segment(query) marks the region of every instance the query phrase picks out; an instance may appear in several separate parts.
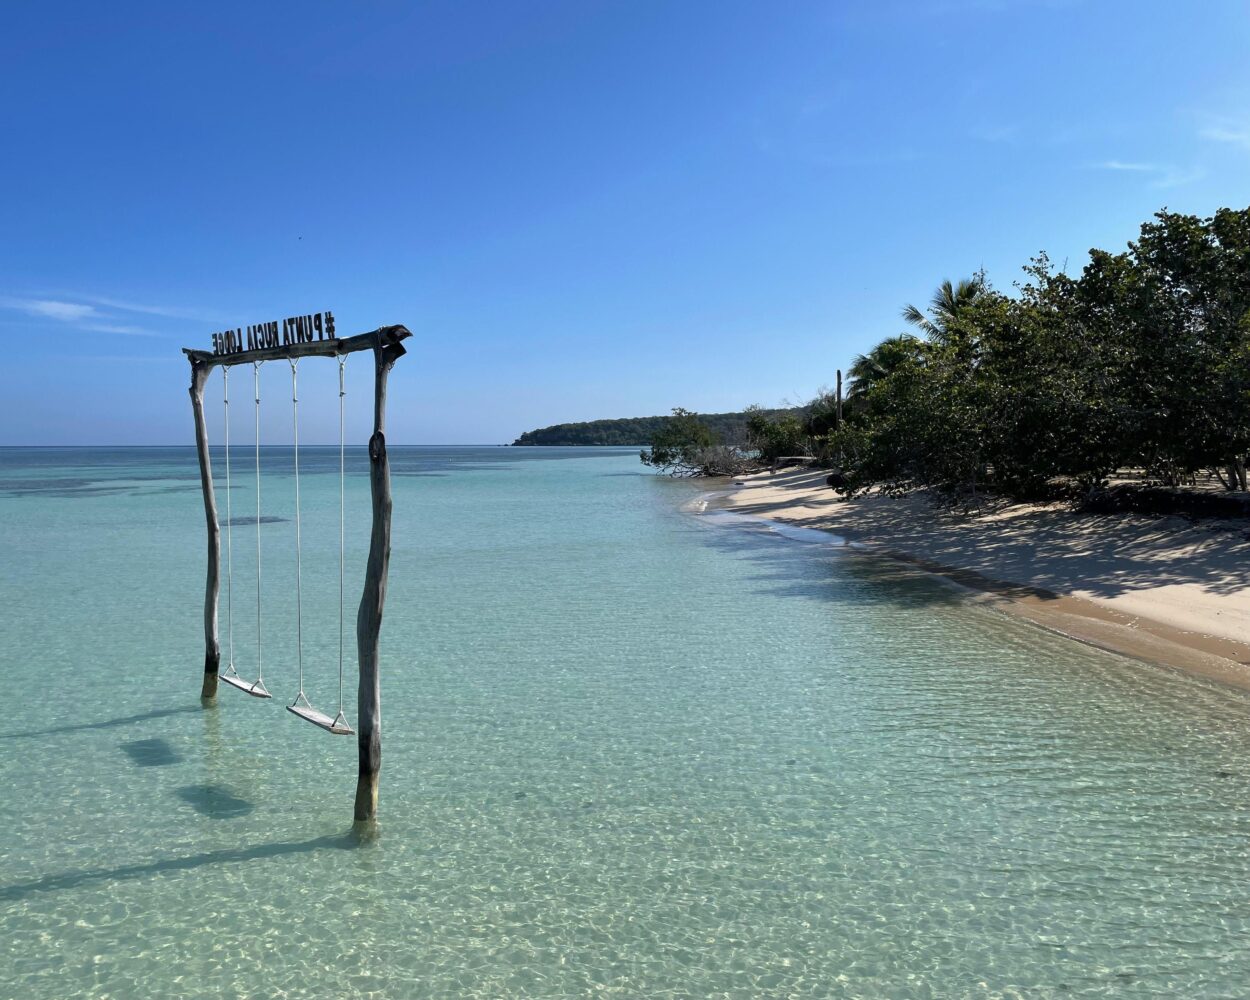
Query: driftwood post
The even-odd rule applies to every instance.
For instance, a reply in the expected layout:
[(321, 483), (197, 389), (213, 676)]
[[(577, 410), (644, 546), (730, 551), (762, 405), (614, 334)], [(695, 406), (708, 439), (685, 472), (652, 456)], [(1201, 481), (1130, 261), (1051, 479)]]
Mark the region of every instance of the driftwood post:
[(192, 358), (192, 378), (189, 392), (193, 403), (197, 448), (208, 536), (207, 569), (204, 615), (205, 653), (201, 697), (205, 702), (215, 699), (217, 693), (220, 656), (218, 617), (220, 537), (203, 403), (204, 386), (212, 366)]
[(840, 429), (842, 421), (843, 407), (842, 378), (842, 371), (837, 369), (836, 410), (836, 418), (835, 429)]
[(328, 338), (220, 352), (184, 349), (193, 369), (191, 389), (209, 543), (205, 610), (204, 614), (206, 649), (203, 697), (212, 699), (216, 695), (220, 654), (217, 607), (219, 584), (220, 537), (203, 407), (203, 388), (211, 367), (314, 356), (331, 357), (367, 350), (373, 351), (375, 370), (374, 428), (369, 442), (372, 525), (365, 584), (357, 618), (357, 637), (359, 664), (358, 709), (358, 778), (354, 814), (357, 824), (368, 824), (376, 819), (381, 752), (381, 717), (379, 671), (379, 641), (389, 566), (392, 501), (385, 438), (386, 378), (395, 361), (406, 352), (401, 342), (412, 335), (403, 325), (395, 325), (347, 338)]
[(386, 592), (389, 564), (392, 504), (389, 469), (385, 438), (385, 417), (387, 377), (396, 360), (406, 352), (399, 339), (379, 330), (377, 344), (374, 349), (375, 367), (374, 427), (369, 443), (372, 526), (365, 584), (357, 619), (357, 635), (359, 666), (358, 709), (358, 780), (355, 801), (354, 819), (357, 824), (366, 824), (376, 819), (381, 756), (381, 717), (379, 663), (379, 637)]

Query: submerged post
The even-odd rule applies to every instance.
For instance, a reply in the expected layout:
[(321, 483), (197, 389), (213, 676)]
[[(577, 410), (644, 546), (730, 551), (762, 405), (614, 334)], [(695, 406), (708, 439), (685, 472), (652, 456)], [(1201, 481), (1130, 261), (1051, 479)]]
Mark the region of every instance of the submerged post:
[(368, 824), (376, 819), (381, 755), (380, 681), (379, 672), (379, 637), (385, 599), (389, 564), (392, 504), (389, 470), (385, 439), (385, 419), (387, 376), (395, 361), (405, 353), (400, 339), (409, 334), (402, 326), (379, 329), (374, 349), (375, 365), (374, 425), (369, 447), (372, 524), (365, 584), (357, 619), (357, 635), (359, 666), (358, 706), (358, 780), (355, 799), (354, 819), (357, 825)]
[(204, 386), (212, 366), (192, 357), (191, 362), (192, 379), (189, 391), (193, 404), (196, 438), (208, 538), (207, 559), (207, 572), (204, 614), (205, 653), (201, 700), (208, 701), (215, 699), (217, 693), (220, 652), (218, 629), (218, 612), (220, 537), (203, 403)]

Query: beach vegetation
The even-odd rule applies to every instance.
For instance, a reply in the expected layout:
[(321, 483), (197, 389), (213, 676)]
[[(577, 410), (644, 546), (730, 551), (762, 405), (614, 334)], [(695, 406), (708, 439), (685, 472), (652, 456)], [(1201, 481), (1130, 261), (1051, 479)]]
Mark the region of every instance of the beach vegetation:
[(794, 413), (771, 415), (758, 407), (748, 407), (747, 442), (749, 448), (756, 453), (762, 463), (769, 463), (783, 456), (805, 454), (808, 447), (808, 435), (805, 428), (805, 422)]
[(716, 475), (736, 475), (753, 467), (752, 456), (734, 444), (725, 443), (720, 437), (697, 413), (678, 407), (664, 425), (654, 433), (650, 446), (640, 452), (641, 462), (669, 475), (677, 476)]
[(940, 346), (947, 346), (957, 339), (966, 328), (960, 321), (960, 317), (976, 300), (985, 289), (986, 281), (983, 271), (973, 277), (954, 282), (948, 279), (941, 282), (931, 298), (928, 313), (910, 303), (902, 309), (902, 318), (915, 328), (927, 341)]
[(906, 361), (920, 361), (924, 350), (924, 342), (910, 333), (902, 333), (882, 341), (866, 353), (856, 356), (847, 371), (848, 381), (847, 402), (851, 408), (865, 403), (872, 388), (892, 373)]
[(1121, 470), (1134, 469), (1148, 479), (1175, 490), (1209, 469), (1230, 489), (1245, 490), (1246, 455), (1250, 450), (1250, 210), (1222, 209), (1209, 218), (1160, 211), (1122, 253), (1094, 250), (1079, 276), (1057, 270), (1043, 253), (1031, 261), (1012, 295), (994, 289), (984, 275), (940, 285), (926, 312), (908, 305), (903, 316), (919, 334), (890, 337), (853, 361), (846, 422), (827, 434), (826, 450), (843, 457), (847, 494), (873, 487), (889, 491), (931, 486), (948, 494), (973, 495), (986, 488), (1027, 499), (1064, 492), (1093, 503)]

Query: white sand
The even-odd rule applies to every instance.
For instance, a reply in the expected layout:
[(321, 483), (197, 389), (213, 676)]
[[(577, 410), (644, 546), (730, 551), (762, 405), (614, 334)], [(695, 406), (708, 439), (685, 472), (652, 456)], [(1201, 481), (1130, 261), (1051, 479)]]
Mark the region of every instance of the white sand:
[[(1087, 602), (1114, 613), (1117, 621), (1140, 628), (1159, 624), (1180, 632), (1247, 645), (1243, 652), (1226, 643), (1218, 648), (1221, 654), (1241, 664), (1250, 659), (1250, 525), (1210, 520), (1194, 524), (1180, 517), (1151, 517), (1137, 514), (1091, 515), (1074, 513), (1065, 505), (1012, 505), (974, 516), (940, 510), (918, 495), (896, 498), (873, 495), (845, 501), (824, 484), (825, 471), (796, 470), (745, 477), (725, 501), (729, 510), (832, 531), (847, 538), (950, 569), (969, 571), (994, 582), (1032, 588)], [(1211, 650), (1218, 647), (1197, 640), (1188, 644)]]

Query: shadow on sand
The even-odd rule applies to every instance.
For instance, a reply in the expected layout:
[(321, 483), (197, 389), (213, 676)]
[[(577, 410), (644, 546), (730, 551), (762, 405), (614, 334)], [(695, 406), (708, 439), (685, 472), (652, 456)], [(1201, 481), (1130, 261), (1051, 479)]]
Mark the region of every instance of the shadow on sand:
[[(971, 586), (983, 586), (988, 579), (1028, 579), (1034, 586), (1024, 589), (1038, 598), (1070, 589), (1075, 576), (1083, 591), (1105, 598), (1150, 588), (1181, 584), (1197, 585), (1210, 594), (1232, 595), (1250, 586), (1250, 546), (1244, 523), (1207, 520), (1192, 523), (1173, 517), (1155, 517), (1139, 514), (1089, 514), (1056, 507), (1032, 507), (999, 501), (981, 513), (1007, 515), (987, 518), (929, 505), (921, 496), (894, 498), (871, 496), (842, 501), (823, 489), (820, 474), (804, 473), (777, 483), (794, 487), (796, 495), (783, 502), (735, 503), (733, 514), (771, 517), (784, 505), (805, 510), (804, 527), (825, 529), (857, 539), (870, 539), (886, 549), (923, 553), (915, 562), (920, 568), (968, 566)], [(798, 492), (815, 488), (816, 494)]]

